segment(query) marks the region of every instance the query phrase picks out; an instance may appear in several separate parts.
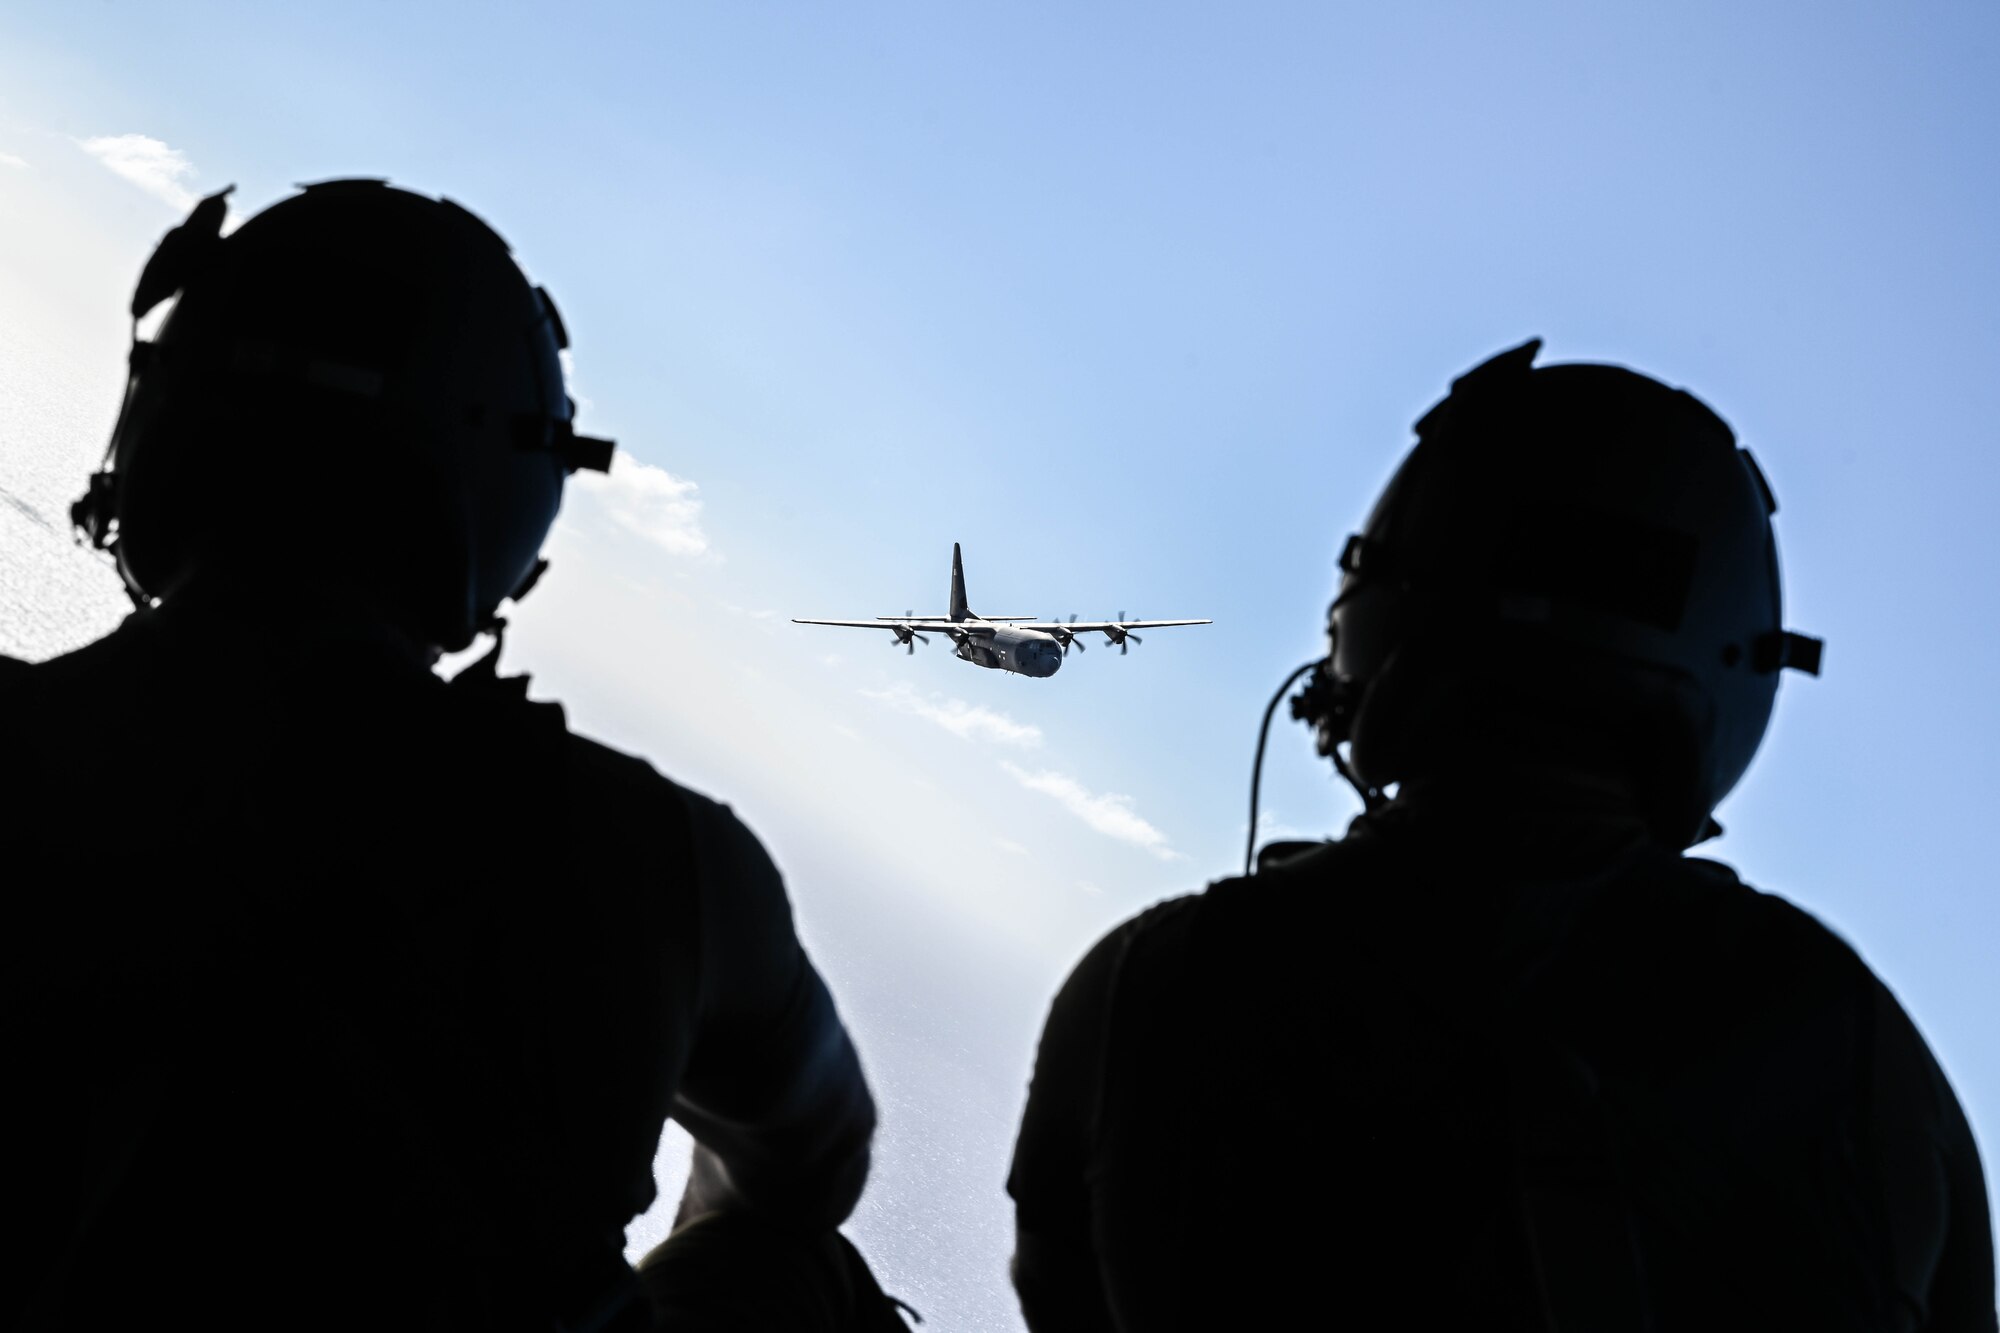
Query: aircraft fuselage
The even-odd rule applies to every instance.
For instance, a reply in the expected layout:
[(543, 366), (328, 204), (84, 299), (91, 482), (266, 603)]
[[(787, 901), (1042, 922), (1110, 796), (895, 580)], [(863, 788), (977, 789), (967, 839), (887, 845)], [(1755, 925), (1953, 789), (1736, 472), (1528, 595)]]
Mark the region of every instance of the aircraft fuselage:
[(1035, 677), (1053, 676), (1062, 665), (1063, 655), (1060, 645), (1050, 635), (1030, 630), (1008, 627), (996, 629), (990, 637), (966, 638), (956, 647), (956, 656), (980, 666)]

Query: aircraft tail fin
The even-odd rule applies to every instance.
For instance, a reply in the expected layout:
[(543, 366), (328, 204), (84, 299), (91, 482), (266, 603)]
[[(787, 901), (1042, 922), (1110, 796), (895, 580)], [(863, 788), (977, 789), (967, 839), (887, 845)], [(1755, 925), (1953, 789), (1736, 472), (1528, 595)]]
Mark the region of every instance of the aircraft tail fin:
[(965, 590), (960, 548), (958, 543), (954, 543), (949, 608), (949, 618), (953, 621), (963, 621), (970, 617)]

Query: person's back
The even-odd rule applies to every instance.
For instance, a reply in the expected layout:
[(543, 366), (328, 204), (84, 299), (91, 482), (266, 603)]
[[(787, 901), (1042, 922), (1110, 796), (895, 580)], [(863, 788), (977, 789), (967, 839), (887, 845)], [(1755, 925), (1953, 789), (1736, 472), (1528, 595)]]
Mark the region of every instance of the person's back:
[(282, 1292), (323, 1311), (382, 1311), (385, 1295), (477, 1291), (536, 1309), (560, 1267), (595, 1262), (598, 1285), (615, 1277), (622, 1226), (651, 1196), (651, 1154), (688, 1050), (700, 961), (694, 861), (684, 812), (640, 764), (626, 774), (567, 735), (557, 709), (445, 686), (388, 645), (292, 638), (187, 611), (148, 613), (90, 649), (39, 667), (0, 697), (14, 863), (32, 892), (15, 894), (9, 1049), (38, 1049), (23, 1112), (44, 1129), (47, 1149), (29, 1164), (72, 1222), (8, 1257), (23, 1266), (8, 1291), (56, 1281), (129, 1312), (181, 1308), (218, 1289), (265, 1311)]
[[(1359, 824), (1346, 840), (1154, 909), (1108, 937), (1078, 969), (1052, 1013), (1012, 1179), (1024, 1233), (1086, 1239), (1061, 1262), (1028, 1265), (1022, 1296), (1038, 1327), (1056, 1327), (1100, 1285), (1118, 1321), (1074, 1327), (1379, 1326), (1542, 1329), (1545, 1299), (1584, 1317), (1556, 1328), (1975, 1328), (1920, 1316), (1992, 1308), (1983, 1192), (1970, 1132), (1919, 1037), (1852, 951), (1795, 908), (1742, 886), (1727, 869), (1581, 826), (1578, 839), (1612, 854), (1584, 864), (1547, 843), (1511, 846), (1485, 818), (1463, 819), (1415, 803)], [(1845, 1188), (1825, 1174), (1846, 1163)]]
[[(5, 1328), (85, 1328), (192, 1319), (206, 1327), (646, 1327), (653, 1313), (622, 1253), (624, 1226), (653, 1200), (652, 1157), (670, 1112), (701, 1145), (680, 1220), (723, 1217), (741, 1269), (822, 1302), (825, 1328), (892, 1314), (834, 1228), (854, 1205), (866, 1174), (874, 1111), (849, 1038), (794, 933), (783, 885), (756, 839), (723, 807), (674, 786), (647, 765), (569, 734), (560, 711), (479, 663), (448, 685), (430, 671), (440, 648), (461, 648), (530, 586), (567, 470), (609, 460), (572, 432), (556, 359), (561, 327), (485, 226), (455, 206), (356, 181), (300, 195), (220, 241), (218, 196), (161, 246), (133, 307), (189, 289), (136, 375), (108, 472), (77, 514), (90, 536), (112, 538), (139, 610), (114, 634), (76, 653), (0, 676), (0, 735), (10, 874), (5, 1045), (10, 1071)], [(684, 1263), (651, 1270), (644, 1288), (674, 1306)], [(275, 509), (286, 519), (281, 547), (253, 520)], [(400, 300), (405, 319), (384, 331), (378, 317)]]
[[(1298, 711), (1373, 743), (1355, 754), (1371, 808), (1345, 838), (1155, 908), (1112, 932), (1078, 966), (1050, 1011), (1009, 1184), (1017, 1205), (1016, 1283), (1033, 1329), (1288, 1327), (1565, 1329), (1992, 1329), (1991, 1230), (1977, 1154), (1956, 1100), (1909, 1021), (1852, 950), (1795, 907), (1742, 886), (1727, 868), (1679, 855), (1711, 801), (1653, 788), (1626, 758), (1657, 751), (1617, 717), (1630, 698), (1569, 675), (1552, 691), (1533, 655), (1499, 628), (1486, 680), (1463, 682), (1463, 624), (1427, 680), (1417, 651), (1353, 678), (1394, 687), (1329, 702), (1331, 659)], [(1349, 562), (1409, 577), (1422, 530), (1384, 503)], [(1336, 612), (1356, 604), (1352, 566)]]

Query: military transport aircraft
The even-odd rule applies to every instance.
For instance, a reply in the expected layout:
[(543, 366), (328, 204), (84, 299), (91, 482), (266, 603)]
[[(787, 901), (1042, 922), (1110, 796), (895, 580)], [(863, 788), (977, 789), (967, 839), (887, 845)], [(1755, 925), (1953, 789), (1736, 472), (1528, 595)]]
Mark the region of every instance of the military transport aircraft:
[(956, 656), (977, 665), (1038, 678), (1054, 675), (1072, 645), (1081, 653), (1085, 646), (1079, 635), (1100, 632), (1124, 654), (1132, 643), (1143, 642), (1133, 630), (1209, 624), (1211, 620), (1124, 620), (1083, 622), (1075, 619), (1037, 623), (1033, 616), (981, 617), (970, 612), (967, 604), (959, 544), (954, 543), (949, 609), (946, 615), (883, 617), (866, 620), (793, 619), (800, 624), (886, 629), (913, 654), (916, 641), (930, 642), (926, 634), (943, 634), (954, 642)]

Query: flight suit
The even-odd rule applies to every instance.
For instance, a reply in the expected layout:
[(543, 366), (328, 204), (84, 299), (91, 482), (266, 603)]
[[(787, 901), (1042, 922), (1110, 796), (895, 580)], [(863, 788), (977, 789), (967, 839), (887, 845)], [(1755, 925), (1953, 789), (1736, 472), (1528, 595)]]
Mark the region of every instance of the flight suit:
[(1992, 1236), (1978, 1154), (1952, 1090), (1897, 1002), (1849, 947), (1793, 905), (1743, 886), (1726, 866), (1669, 853), (1612, 803), (1541, 804), (1497, 781), (1474, 791), (1422, 791), (1358, 822), (1345, 840), (1151, 909), (1109, 933), (1079, 964), (1051, 1006), (1008, 1185), (1017, 1205), (1016, 1286), (1033, 1330), (1301, 1328), (1984, 1330), (1995, 1329)]
[(532, 1328), (634, 1327), (651, 1319), (622, 1253), (624, 1226), (654, 1199), (652, 1160), (669, 1114), (693, 1132), (715, 1189), (704, 1204), (745, 1209), (802, 1233), (831, 1232), (858, 1199), (875, 1115), (855, 1053), (824, 985), (798, 943), (781, 879), (757, 840), (727, 808), (675, 785), (640, 761), (569, 733), (560, 707), (524, 700), (525, 681), (447, 685), (392, 631), (187, 598), (66, 657), (0, 676), (0, 785), (6, 829), (5, 1036), (8, 1054), (5, 1327), (98, 1328), (191, 1317), (203, 1327)]

